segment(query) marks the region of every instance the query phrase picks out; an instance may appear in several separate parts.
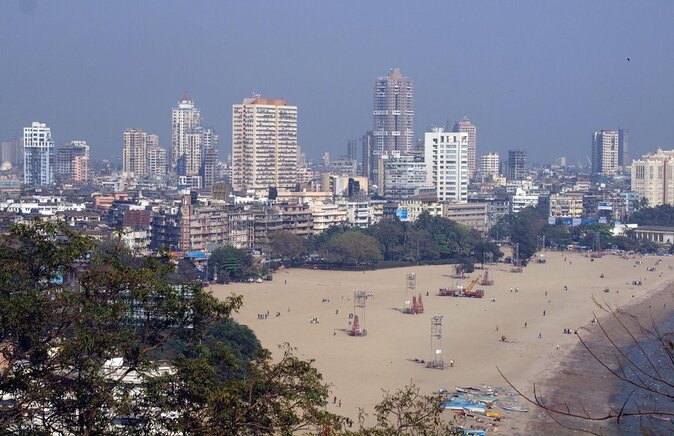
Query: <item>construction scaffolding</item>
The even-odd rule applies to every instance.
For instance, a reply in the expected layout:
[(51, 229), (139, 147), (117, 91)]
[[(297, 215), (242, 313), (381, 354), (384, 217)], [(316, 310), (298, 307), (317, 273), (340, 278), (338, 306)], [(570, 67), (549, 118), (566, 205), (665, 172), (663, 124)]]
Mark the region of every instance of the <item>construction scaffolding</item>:
[(414, 313), (412, 311), (412, 295), (416, 289), (416, 273), (407, 273), (406, 276), (405, 292), (404, 297), (404, 303), (402, 312), (408, 314)]
[(439, 315), (436, 315), (431, 318), (431, 355), (427, 365), (427, 367), (437, 369), (444, 369), (444, 364), (442, 346), (442, 324), (443, 316)]
[(511, 268), (511, 272), (517, 273), (521, 273), (523, 272), (522, 263), (519, 257), (519, 243), (515, 243), (513, 246), (513, 250), (512, 263), (513, 267)]
[(365, 309), (368, 293), (363, 290), (354, 291), (354, 303), (353, 320), (348, 331), (350, 336), (363, 336), (367, 334), (367, 330), (365, 328)]
[(424, 312), (422, 298), (420, 293), (417, 297), (413, 295), (416, 289), (416, 273), (406, 273), (406, 286), (405, 290), (404, 303), (402, 313), (409, 314), (420, 314)]
[(491, 286), (495, 283), (494, 282), (489, 276), (489, 271), (487, 270), (486, 269), (483, 275), (480, 284), (480, 285), (485, 286)]

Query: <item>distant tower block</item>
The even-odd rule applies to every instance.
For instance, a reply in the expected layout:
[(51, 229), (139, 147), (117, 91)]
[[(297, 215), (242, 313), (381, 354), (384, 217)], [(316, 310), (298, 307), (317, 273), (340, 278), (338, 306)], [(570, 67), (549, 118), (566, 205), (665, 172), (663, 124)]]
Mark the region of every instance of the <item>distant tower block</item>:
[(437, 315), (432, 317), (431, 322), (431, 356), (427, 365), (429, 368), (444, 369), (444, 364), (442, 346), (442, 322), (443, 316)]
[(354, 291), (354, 319), (349, 331), (349, 335), (354, 336), (363, 336), (367, 334), (367, 330), (365, 328), (365, 308), (367, 297), (367, 292), (363, 290)]
[(412, 295), (416, 289), (416, 273), (406, 273), (406, 285), (404, 303), (403, 309), (403, 313), (412, 314), (417, 313), (414, 310), (415, 302), (410, 300), (414, 300), (414, 296), (413, 298)]

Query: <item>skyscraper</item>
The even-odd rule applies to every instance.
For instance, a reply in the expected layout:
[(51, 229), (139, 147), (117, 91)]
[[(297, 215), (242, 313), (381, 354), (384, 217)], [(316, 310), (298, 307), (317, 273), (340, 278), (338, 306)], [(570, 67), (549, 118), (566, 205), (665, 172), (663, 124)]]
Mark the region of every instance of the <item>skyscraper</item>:
[(469, 176), (467, 159), (468, 155), (468, 132), (447, 132), (440, 128), (435, 128), (430, 132), (426, 132), (424, 140), (426, 172), (426, 185), (436, 187), (436, 196), (439, 201), (447, 201), (457, 203), (467, 203)]
[(86, 183), (89, 179), (89, 147), (86, 141), (73, 141), (57, 149), (56, 154), (56, 173), (61, 182), (72, 183)]
[(464, 116), (463, 120), (454, 123), (453, 130), (455, 132), (463, 132), (468, 133), (468, 166), (470, 177), (474, 177), (476, 169), (476, 126), (470, 122), (468, 118)]
[(601, 130), (593, 133), (592, 142), (592, 173), (596, 174), (609, 175), (617, 173), (619, 169), (620, 153), (620, 135), (618, 130)]
[(520, 150), (509, 150), (506, 171), (506, 178), (509, 180), (524, 180), (526, 173), (526, 151)]
[(658, 149), (655, 154), (647, 154), (632, 162), (631, 169), (631, 189), (639, 194), (640, 198), (645, 198), (648, 202), (648, 206), (655, 207), (663, 204), (674, 205), (674, 150), (664, 150)]
[(233, 105), (232, 154), (232, 186), (235, 191), (243, 192), (249, 189), (264, 190), (270, 187), (277, 187), (289, 189), (294, 188), (296, 181), (296, 171), (298, 155), (297, 132), (297, 106), (288, 106), (286, 101), (281, 99), (264, 99), (256, 96), (252, 98), (245, 98), (243, 103)]
[(201, 119), (199, 107), (197, 108), (189, 95), (185, 94), (177, 106), (172, 109), (172, 148), (171, 163), (172, 169), (178, 176), (193, 175), (197, 175), (201, 164), (200, 156), (195, 155), (200, 149), (200, 135), (196, 129), (200, 128)]
[(414, 139), (414, 88), (412, 79), (402, 75), (399, 69), (390, 69), (389, 75), (380, 77), (376, 80), (374, 90), (374, 105), (373, 114), (374, 124), (373, 133), (375, 140), (373, 153), (377, 155), (388, 154), (393, 151), (398, 151), (403, 155), (413, 149)]
[(373, 158), (374, 140), (374, 136), (372, 131), (368, 131), (366, 134), (361, 137), (361, 152), (362, 156), (361, 169), (361, 175), (368, 178), (372, 184), (375, 177), (373, 172), (374, 168)]
[(54, 143), (51, 136), (51, 130), (45, 123), (33, 122), (30, 127), (24, 127), (23, 132), (24, 156), (24, 183), (28, 185), (41, 186), (45, 186), (53, 184), (54, 180)]
[(123, 172), (127, 173), (131, 173), (138, 178), (144, 177), (147, 173), (146, 168), (147, 147), (146, 140), (147, 134), (140, 129), (134, 128), (126, 129), (123, 134)]
[(149, 176), (165, 176), (167, 173), (167, 153), (166, 149), (160, 147), (158, 134), (146, 134), (146, 156), (145, 173)]
[(201, 146), (202, 144), (201, 157), (201, 163), (200, 174), (202, 178), (204, 188), (209, 189), (211, 188), (215, 180), (217, 161), (217, 152), (219, 140), (218, 134), (211, 128), (203, 128), (202, 133)]
[(500, 157), (498, 153), (494, 152), (489, 152), (481, 156), (480, 167), (480, 173), (482, 177), (493, 177), (498, 176), (500, 167)]

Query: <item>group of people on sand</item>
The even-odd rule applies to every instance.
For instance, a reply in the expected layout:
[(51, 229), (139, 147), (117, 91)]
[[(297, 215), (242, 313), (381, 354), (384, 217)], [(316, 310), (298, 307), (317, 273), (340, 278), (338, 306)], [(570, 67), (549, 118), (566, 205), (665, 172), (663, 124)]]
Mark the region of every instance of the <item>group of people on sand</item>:
[(575, 334), (575, 330), (574, 332), (573, 330), (569, 328), (565, 328), (564, 330), (563, 328), (563, 333), (566, 334)]
[(319, 318), (312, 318), (310, 321), (311, 324), (319, 324), (320, 322)]
[[(268, 311), (266, 312), (257, 314), (257, 319), (268, 319), (269, 315), (270, 317), (270, 312)], [(281, 316), (281, 312), (277, 311), (275, 314), (276, 317), (280, 317)]]

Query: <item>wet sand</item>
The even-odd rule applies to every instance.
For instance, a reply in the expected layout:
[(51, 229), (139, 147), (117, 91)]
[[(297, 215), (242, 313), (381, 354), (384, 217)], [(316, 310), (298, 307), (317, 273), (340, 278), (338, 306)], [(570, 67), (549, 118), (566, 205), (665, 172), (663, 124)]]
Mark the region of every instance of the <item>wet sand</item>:
[[(315, 364), (331, 387), (331, 396), (341, 400), (341, 407), (331, 401), (329, 407), (333, 411), (356, 420), (360, 407), (371, 413), (382, 396), (381, 389), (394, 390), (413, 382), (425, 393), (467, 385), (507, 386), (496, 366), (515, 384), (530, 392), (532, 383), (551, 379), (563, 360), (577, 343), (576, 336), (562, 333), (565, 328), (576, 329), (589, 323), (597, 310), (593, 297), (617, 307), (624, 307), (653, 294), (674, 278), (674, 260), (670, 257), (643, 257), (639, 266), (634, 258), (626, 259), (610, 255), (593, 260), (583, 255), (564, 252), (547, 252), (544, 264), (532, 263), (521, 273), (510, 273), (510, 265), (496, 264), (487, 267), (495, 285), (476, 287), (485, 291), (483, 299), (442, 297), (436, 295), (438, 288), (459, 284), (467, 285), (469, 281), (449, 278), (454, 269), (448, 265), (401, 268), (361, 272), (325, 271), (301, 269), (282, 270), (275, 273), (273, 282), (211, 286), (214, 294), (221, 297), (233, 293), (244, 295), (244, 306), (235, 319), (252, 328), (264, 346), (276, 352), (279, 344), (290, 342), (302, 358), (315, 360)], [(456, 366), (442, 370), (429, 369), (412, 359), (428, 360), (432, 356), (430, 326), (432, 315), (443, 315), (442, 351), (445, 362), (454, 361)], [(364, 326), (369, 334), (362, 337), (352, 337), (346, 334), (349, 313), (354, 312), (353, 291), (360, 289), (374, 294), (366, 303)], [(416, 272), (416, 293), (422, 295), (426, 312), (418, 316), (400, 313), (406, 299), (405, 278), (407, 272)], [(509, 419), (500, 424), (500, 430), (512, 434), (524, 432), (528, 421), (537, 417), (533, 410), (528, 414), (508, 413)], [(654, 266), (658, 259), (663, 259), (654, 272), (648, 272), (647, 267)], [(258, 319), (258, 314), (269, 311), (268, 319)], [(643, 286), (632, 286), (632, 280), (642, 280)], [(483, 273), (477, 269), (470, 277)], [(320, 323), (311, 323), (312, 318), (318, 318)], [(500, 341), (504, 335), (509, 342)]]

